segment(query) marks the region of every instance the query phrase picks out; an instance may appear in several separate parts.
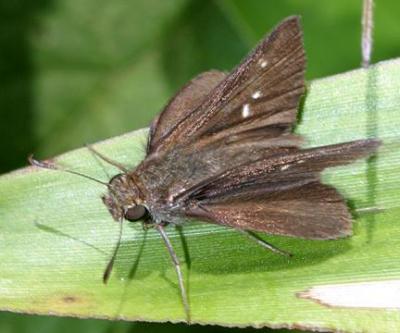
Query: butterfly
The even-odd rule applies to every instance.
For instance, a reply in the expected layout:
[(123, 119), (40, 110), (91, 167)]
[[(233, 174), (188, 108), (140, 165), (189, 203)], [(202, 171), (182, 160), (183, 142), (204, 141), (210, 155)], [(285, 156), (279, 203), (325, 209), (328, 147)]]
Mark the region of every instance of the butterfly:
[[(183, 305), (189, 322), (190, 308), (179, 261), (165, 228), (170, 225), (179, 226), (193, 219), (233, 228), (245, 234), (266, 248), (282, 254), (287, 254), (258, 237), (253, 232), (320, 240), (337, 239), (351, 235), (352, 229), (351, 215), (343, 198), (334, 187), (321, 183), (319, 174), (326, 168), (346, 164), (374, 153), (380, 144), (378, 139), (369, 139), (313, 148), (301, 149), (302, 137), (291, 132), (297, 118), (299, 102), (305, 91), (304, 73), (306, 64), (302, 30), (299, 17), (294, 16), (285, 19), (229, 74), (219, 71), (210, 71), (200, 74), (184, 86), (171, 100), (151, 124), (148, 139), (146, 158), (137, 166), (131, 170), (105, 156), (90, 146), (88, 148), (99, 157), (120, 169), (121, 173), (116, 175), (106, 184), (108, 191), (102, 198), (114, 220), (119, 222), (121, 238), (123, 221), (141, 221), (146, 228), (153, 228), (161, 235), (173, 262), (177, 274)], [(120, 242), (118, 242), (103, 278), (106, 283), (110, 275)], [(31, 163), (40, 167), (59, 169), (51, 163), (37, 161), (32, 158)]]

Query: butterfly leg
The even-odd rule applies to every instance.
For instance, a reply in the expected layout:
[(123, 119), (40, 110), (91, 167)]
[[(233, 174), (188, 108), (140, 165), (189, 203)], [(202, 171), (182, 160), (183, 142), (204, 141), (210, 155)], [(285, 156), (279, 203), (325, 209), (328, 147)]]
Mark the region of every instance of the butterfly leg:
[(103, 283), (105, 284), (108, 282), (111, 272), (113, 268), (116, 257), (120, 246), (122, 237), (123, 229), (123, 218), (121, 218), (119, 222), (119, 232), (118, 239), (111, 258), (109, 261), (103, 274)]
[(237, 229), (237, 231), (238, 231), (242, 233), (255, 242), (265, 248), (271, 251), (288, 257), (292, 256), (292, 254), (276, 247), (271, 244), (260, 238), (255, 234), (250, 231)]
[(143, 231), (147, 232), (147, 230), (152, 229), (155, 227), (155, 224), (150, 216), (146, 218), (145, 219), (142, 223), (141, 223)]
[(184, 284), (183, 277), (179, 260), (173, 248), (168, 236), (165, 231), (164, 226), (160, 224), (158, 224), (154, 227), (157, 229), (161, 236), (170, 255), (172, 261), (174, 265), (178, 280), (181, 296), (185, 311), (188, 324), (191, 320), (190, 317), (190, 309), (187, 296), (186, 291)]

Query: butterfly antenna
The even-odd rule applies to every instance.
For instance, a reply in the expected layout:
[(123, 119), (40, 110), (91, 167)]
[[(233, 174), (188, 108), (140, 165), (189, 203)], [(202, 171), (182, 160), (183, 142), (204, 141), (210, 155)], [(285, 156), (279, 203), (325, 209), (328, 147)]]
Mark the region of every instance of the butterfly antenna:
[(109, 184), (107, 183), (92, 177), (72, 170), (66, 169), (52, 162), (46, 161), (39, 161), (33, 158), (33, 155), (30, 155), (28, 158), (29, 163), (34, 166), (46, 169), (56, 170), (61, 171), (79, 176), (96, 182), (106, 186), (109, 187)]
[[(129, 173), (129, 168), (128, 170), (125, 166), (118, 162), (111, 159), (94, 149), (91, 145), (87, 144), (85, 145), (92, 154), (103, 160), (111, 165), (113, 165), (124, 173)], [(131, 181), (135, 184), (141, 194), (143, 195), (143, 194), (140, 188), (137, 184), (133, 177), (131, 177)], [(110, 186), (109, 185), (109, 189), (114, 192), (114, 189)]]
[(96, 150), (90, 145), (86, 144), (86, 146), (91, 153), (108, 163), (116, 167), (120, 170), (124, 172), (124, 173), (128, 173), (129, 171), (127, 168), (120, 163), (109, 158), (104, 155)]
[[(122, 164), (107, 157), (93, 148), (92, 146), (87, 144), (86, 146), (91, 153), (108, 163), (116, 167), (120, 170), (125, 173), (129, 173), (129, 170), (124, 166)], [(135, 184), (141, 194), (143, 195), (143, 194), (135, 179), (132, 177), (131, 176), (131, 181)]]
[(123, 220), (122, 218), (119, 222), (120, 225), (119, 232), (118, 240), (114, 249), (113, 254), (107, 265), (105, 270), (103, 274), (103, 283), (106, 284), (107, 284), (108, 281), (118, 252), (120, 245), (122, 237), (123, 225)]
[(191, 322), (190, 309), (187, 295), (185, 287), (180, 263), (178, 258), (173, 248), (168, 236), (165, 231), (163, 226), (157, 223), (156, 227), (161, 236), (170, 255), (170, 256), (175, 268), (178, 280), (183, 305), (185, 310), (187, 322), (189, 323)]

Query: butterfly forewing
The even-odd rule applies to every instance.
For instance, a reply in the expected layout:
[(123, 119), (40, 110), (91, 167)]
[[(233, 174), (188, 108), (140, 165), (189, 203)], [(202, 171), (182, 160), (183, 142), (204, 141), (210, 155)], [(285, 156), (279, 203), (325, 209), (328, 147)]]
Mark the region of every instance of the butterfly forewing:
[[(261, 129), (265, 132), (274, 131), (277, 127), (281, 130), (288, 130), (296, 119), (297, 109), (300, 97), (304, 91), (304, 73), (305, 61), (300, 30), (285, 30), (289, 27), (299, 28), (288, 23), (295, 23), (290, 21), (282, 26), (283, 30), (278, 29), (269, 39), (260, 45), (254, 56), (254, 61), (248, 65), (249, 78), (244, 76), (241, 83), (232, 89), (231, 95), (225, 104), (212, 118), (203, 136), (214, 136), (213, 140), (229, 137), (234, 134)], [(280, 50), (285, 50), (280, 59), (276, 61), (274, 57), (278, 55)]]
[(351, 229), (351, 219), (345, 202), (334, 188), (320, 183), (320, 172), (328, 167), (346, 164), (370, 154), (376, 150), (380, 142), (373, 140), (364, 140), (310, 149), (300, 149), (301, 137), (290, 133), (296, 118), (298, 105), (305, 88), (304, 79), (305, 60), (301, 29), (298, 17), (292, 17), (285, 20), (268, 36), (255, 49), (240, 65), (227, 76), (220, 72), (207, 72), (194, 79), (176, 95), (153, 124), (149, 144), (149, 156), (136, 170), (153, 203), (153, 215), (170, 217), (179, 218), (196, 217), (235, 228), (298, 237), (318, 239), (338, 238), (349, 234)]
[(285, 188), (291, 184), (292, 187), (296, 187), (307, 182), (318, 180), (320, 172), (326, 168), (350, 163), (357, 159), (367, 156), (376, 150), (379, 145), (377, 140), (371, 139), (369, 140), (361, 140), (345, 143), (301, 150), (297, 149), (289, 151), (280, 151), (269, 157), (260, 159), (251, 163), (234, 166), (215, 176), (210, 178), (181, 194), (180, 197), (190, 199), (198, 200), (200, 198), (217, 198), (223, 196), (237, 195), (244, 191), (248, 192), (256, 188), (258, 193), (260, 187), (266, 191), (277, 190), (281, 184)]
[[(222, 138), (226, 138), (235, 134), (254, 131), (263, 128), (266, 135), (270, 132), (278, 135), (290, 128), (296, 118), (298, 102), (301, 95), (304, 91), (304, 77), (305, 61), (301, 30), (298, 17), (291, 17), (284, 21), (266, 38), (255, 49), (236, 69), (217, 85), (199, 107), (179, 121), (168, 134), (164, 136), (159, 149), (166, 149), (177, 144), (192, 143), (202, 140), (209, 140), (204, 144), (211, 144)], [(275, 127), (279, 127), (278, 133)]]
[(226, 74), (222, 72), (214, 70), (215, 71), (204, 72), (193, 79), (182, 88), (171, 100), (164, 109), (152, 123), (150, 130), (147, 152), (150, 153), (156, 151), (160, 145), (163, 137), (169, 134), (173, 129), (175, 125), (181, 121), (198, 107), (204, 100), (215, 86), (225, 78)]

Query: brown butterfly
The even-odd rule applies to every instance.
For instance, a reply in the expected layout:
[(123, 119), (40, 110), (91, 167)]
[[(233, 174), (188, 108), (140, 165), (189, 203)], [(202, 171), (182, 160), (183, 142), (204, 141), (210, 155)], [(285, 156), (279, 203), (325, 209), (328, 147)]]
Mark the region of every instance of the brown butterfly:
[[(319, 240), (336, 239), (350, 235), (352, 230), (351, 216), (344, 200), (336, 189), (320, 182), (320, 172), (326, 168), (349, 163), (359, 158), (366, 157), (377, 149), (380, 141), (373, 139), (356, 141), (308, 149), (300, 149), (301, 137), (290, 132), (296, 120), (299, 100), (304, 92), (305, 55), (299, 17), (289, 17), (280, 24), (229, 74), (217, 71), (206, 72), (199, 75), (182, 88), (152, 123), (149, 134), (146, 158), (132, 171), (89, 147), (99, 157), (119, 168), (122, 172), (106, 183), (109, 191), (102, 199), (114, 219), (121, 223), (120, 236), (123, 220), (134, 221), (142, 220), (143, 226), (156, 228), (164, 241), (176, 269), (183, 303), (189, 322), (190, 318), (189, 304), (178, 259), (165, 230), (169, 224), (180, 225), (191, 219), (197, 219), (234, 228), (244, 233), (266, 248), (282, 254), (286, 254), (250, 232), (258, 232)], [(109, 277), (118, 248), (119, 242), (104, 274), (104, 282)], [(30, 159), (34, 165), (47, 168), (61, 169), (48, 162), (40, 162)]]

